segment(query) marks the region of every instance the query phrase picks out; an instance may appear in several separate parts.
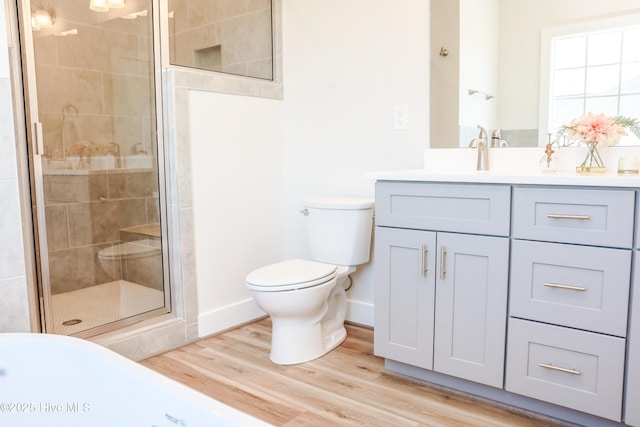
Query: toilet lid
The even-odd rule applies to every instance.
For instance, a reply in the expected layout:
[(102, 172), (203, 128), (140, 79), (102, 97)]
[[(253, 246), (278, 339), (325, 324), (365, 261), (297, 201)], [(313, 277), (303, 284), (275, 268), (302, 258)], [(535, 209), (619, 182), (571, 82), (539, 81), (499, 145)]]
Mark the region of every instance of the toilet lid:
[(305, 288), (325, 283), (333, 279), (336, 275), (337, 267), (334, 265), (305, 260), (294, 259), (266, 266), (252, 271), (246, 278), (247, 285), (249, 288), (266, 292), (273, 291), (281, 291)]

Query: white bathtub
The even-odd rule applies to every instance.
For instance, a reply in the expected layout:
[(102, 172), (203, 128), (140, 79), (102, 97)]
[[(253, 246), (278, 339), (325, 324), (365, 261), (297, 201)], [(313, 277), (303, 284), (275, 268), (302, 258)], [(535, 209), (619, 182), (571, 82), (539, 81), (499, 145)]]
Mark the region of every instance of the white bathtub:
[(120, 426), (155, 427), (267, 426), (267, 424), (217, 401), (94, 343), (76, 338), (56, 335), (6, 333), (0, 335), (0, 426), (23, 427), (48, 426), (116, 427)]

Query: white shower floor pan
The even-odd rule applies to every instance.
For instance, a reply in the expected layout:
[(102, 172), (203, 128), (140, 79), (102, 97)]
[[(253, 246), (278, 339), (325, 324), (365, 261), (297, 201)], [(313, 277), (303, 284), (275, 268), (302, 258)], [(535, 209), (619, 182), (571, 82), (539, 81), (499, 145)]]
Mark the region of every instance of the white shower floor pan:
[(54, 295), (52, 297), (54, 328), (55, 334), (69, 335), (159, 308), (164, 307), (164, 295), (161, 291), (121, 280)]

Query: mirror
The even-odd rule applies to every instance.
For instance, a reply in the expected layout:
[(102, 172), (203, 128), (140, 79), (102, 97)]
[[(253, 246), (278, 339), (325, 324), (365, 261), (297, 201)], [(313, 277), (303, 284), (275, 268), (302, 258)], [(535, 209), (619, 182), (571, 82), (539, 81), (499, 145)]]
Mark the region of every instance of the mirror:
[[(636, 0), (463, 0), (431, 0), (431, 85), (430, 148), (450, 148), (467, 147), (469, 142), (478, 135), (477, 125), (481, 124), (490, 133), (500, 127), (502, 136), (511, 147), (545, 145), (547, 129), (539, 132), (540, 111), (542, 34), (544, 30), (597, 20), (640, 14), (640, 4)], [(640, 104), (640, 71), (635, 79), (635, 106)], [(634, 65), (636, 70), (640, 69), (640, 57)], [(548, 107), (542, 109), (544, 115)]]

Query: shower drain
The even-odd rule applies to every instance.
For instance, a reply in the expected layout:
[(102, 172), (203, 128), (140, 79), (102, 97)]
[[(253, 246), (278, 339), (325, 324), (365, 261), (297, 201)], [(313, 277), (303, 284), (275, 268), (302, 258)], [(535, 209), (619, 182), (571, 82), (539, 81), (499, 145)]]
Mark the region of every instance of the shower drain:
[(76, 325), (82, 322), (82, 320), (80, 319), (71, 319), (63, 322), (61, 323), (65, 326), (71, 326)]

